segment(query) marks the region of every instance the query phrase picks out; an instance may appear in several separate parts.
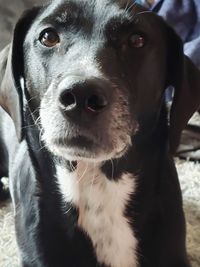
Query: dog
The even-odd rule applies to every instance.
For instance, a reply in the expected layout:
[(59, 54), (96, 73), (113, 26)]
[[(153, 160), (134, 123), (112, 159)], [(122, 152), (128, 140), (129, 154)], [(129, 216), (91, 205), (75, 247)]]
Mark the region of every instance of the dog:
[[(190, 267), (186, 249), (185, 239), (186, 231), (180, 187), (172, 155), (176, 150), (182, 130), (200, 103), (200, 73), (191, 61), (184, 55), (182, 42), (173, 30), (157, 15), (130, 1), (116, 0), (59, 0), (40, 7), (36, 7), (26, 12), (18, 22), (15, 28), (12, 42), (0, 53), (0, 103), (2, 108), (0, 112), (0, 176), (9, 176), (9, 186), (14, 208), (16, 233), (22, 267)], [(168, 86), (174, 86), (174, 97), (170, 115), (165, 104), (164, 93)]]

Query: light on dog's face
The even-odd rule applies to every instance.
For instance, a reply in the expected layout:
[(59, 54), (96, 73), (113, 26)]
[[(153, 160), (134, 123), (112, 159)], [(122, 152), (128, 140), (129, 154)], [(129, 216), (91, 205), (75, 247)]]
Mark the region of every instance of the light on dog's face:
[(136, 48), (143, 48), (145, 44), (145, 39), (142, 35), (138, 34), (133, 34), (132, 36), (131, 34), (130, 41), (129, 40), (131, 47)]
[[(145, 75), (144, 64), (150, 64), (155, 57), (156, 51), (151, 52), (146, 57), (145, 52), (148, 47), (147, 39), (140, 26), (134, 26), (130, 14), (116, 3), (105, 1), (88, 1), (72, 2), (64, 1), (55, 9), (50, 7), (46, 13), (41, 15), (41, 19), (33, 25), (27, 36), (25, 46), (30, 47), (30, 53), (26, 55), (26, 67), (27, 78), (26, 85), (31, 95), (40, 94), (40, 108), (41, 126), (43, 130), (43, 140), (49, 150), (58, 155), (71, 160), (83, 159), (101, 161), (122, 156), (127, 150), (131, 144), (131, 140), (137, 131), (139, 118), (138, 113), (140, 106), (140, 96), (144, 94), (145, 80), (141, 82), (137, 79), (139, 71)], [(147, 101), (157, 101), (161, 94), (157, 95), (153, 90), (145, 93)], [(150, 87), (154, 88), (152, 77), (146, 79)], [(160, 62), (156, 62), (155, 68), (159, 68)], [(34, 53), (34, 62), (32, 56)], [(37, 88), (39, 83), (41, 87)]]

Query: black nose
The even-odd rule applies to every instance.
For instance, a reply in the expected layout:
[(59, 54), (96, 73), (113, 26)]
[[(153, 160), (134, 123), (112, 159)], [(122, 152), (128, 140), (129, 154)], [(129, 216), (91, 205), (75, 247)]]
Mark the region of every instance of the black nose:
[(86, 81), (88, 82), (79, 83), (73, 86), (72, 88), (66, 89), (61, 93), (59, 99), (61, 106), (61, 107), (66, 113), (78, 111), (84, 111), (92, 113), (97, 113), (101, 112), (107, 107), (108, 103), (108, 95), (106, 92), (106, 88), (104, 88), (104, 85), (99, 82), (95, 81)]

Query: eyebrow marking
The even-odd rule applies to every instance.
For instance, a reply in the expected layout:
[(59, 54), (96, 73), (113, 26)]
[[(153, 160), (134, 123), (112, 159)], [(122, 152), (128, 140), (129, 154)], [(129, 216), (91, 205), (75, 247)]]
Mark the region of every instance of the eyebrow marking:
[(54, 11), (54, 12), (42, 20), (42, 24), (47, 24), (54, 25), (54, 27), (64, 27), (66, 30), (66, 27), (71, 26), (75, 29), (81, 29), (86, 33), (88, 33), (92, 31), (93, 23), (91, 16), (85, 13), (83, 6), (79, 5), (77, 4), (79, 3), (70, 2), (66, 2), (68, 3), (60, 4)]
[(105, 33), (109, 40), (113, 40), (114, 41), (118, 39), (121, 34), (125, 35), (130, 32), (133, 28), (135, 24), (134, 20), (129, 19), (126, 17), (122, 16), (118, 16), (109, 20), (105, 28)]
[(56, 21), (63, 23), (70, 22), (68, 21), (73, 20), (79, 18), (83, 16), (83, 13), (81, 9), (76, 3), (72, 2), (67, 2), (69, 3), (63, 4), (59, 7), (58, 8), (56, 12), (59, 14), (56, 17)]
[(77, 4), (78, 3), (70, 2), (66, 2), (68, 3), (61, 4), (55, 9), (53, 13), (46, 17), (43, 21), (45, 23), (50, 23), (53, 21), (60, 23), (67, 23), (71, 21), (73, 21), (83, 16), (83, 13), (81, 9)]

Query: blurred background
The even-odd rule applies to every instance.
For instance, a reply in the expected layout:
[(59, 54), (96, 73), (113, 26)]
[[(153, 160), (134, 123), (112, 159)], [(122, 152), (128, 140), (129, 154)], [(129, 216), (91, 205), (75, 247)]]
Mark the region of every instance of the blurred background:
[(36, 5), (45, 3), (45, 1), (43, 0), (0, 0), (0, 50), (7, 44), (10, 42), (13, 29), (14, 26), (17, 20), (24, 10)]

